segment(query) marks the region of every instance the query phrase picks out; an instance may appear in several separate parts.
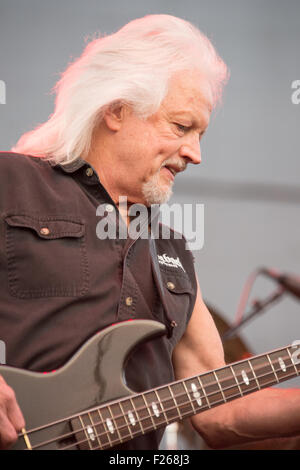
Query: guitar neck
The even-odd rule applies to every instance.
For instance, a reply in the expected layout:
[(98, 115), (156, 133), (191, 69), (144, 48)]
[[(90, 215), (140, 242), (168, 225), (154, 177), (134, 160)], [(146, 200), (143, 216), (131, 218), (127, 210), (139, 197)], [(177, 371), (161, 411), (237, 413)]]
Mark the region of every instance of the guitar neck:
[[(300, 374), (300, 358), (299, 341), (290, 346), (243, 360), (224, 367), (163, 386), (97, 407), (78, 416), (75, 426), (77, 433), (77, 439), (80, 448), (99, 449), (111, 448), (138, 436), (206, 410), (259, 390), (287, 380)], [(80, 442), (84, 443), (82, 448)]]

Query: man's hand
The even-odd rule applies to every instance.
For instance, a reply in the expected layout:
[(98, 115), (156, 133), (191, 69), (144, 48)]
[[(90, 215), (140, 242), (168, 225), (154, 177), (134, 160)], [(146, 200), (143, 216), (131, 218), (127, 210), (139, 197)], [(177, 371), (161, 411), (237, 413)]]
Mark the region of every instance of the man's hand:
[(25, 423), (24, 418), (16, 400), (15, 394), (11, 387), (10, 388), (0, 374), (0, 449), (8, 449), (16, 442), (17, 438), (17, 434), (25, 427)]

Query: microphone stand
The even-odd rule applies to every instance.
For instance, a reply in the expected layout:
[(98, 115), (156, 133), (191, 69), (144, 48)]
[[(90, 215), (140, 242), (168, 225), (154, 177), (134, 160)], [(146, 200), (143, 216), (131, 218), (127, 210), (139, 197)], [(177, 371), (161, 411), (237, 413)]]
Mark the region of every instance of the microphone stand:
[(248, 315), (241, 321), (236, 325), (232, 327), (225, 332), (221, 338), (223, 342), (227, 340), (235, 335), (236, 331), (240, 329), (243, 325), (253, 318), (259, 313), (260, 313), (273, 303), (277, 301), (287, 290), (281, 286), (272, 294), (263, 301), (257, 300), (255, 301), (252, 309)]

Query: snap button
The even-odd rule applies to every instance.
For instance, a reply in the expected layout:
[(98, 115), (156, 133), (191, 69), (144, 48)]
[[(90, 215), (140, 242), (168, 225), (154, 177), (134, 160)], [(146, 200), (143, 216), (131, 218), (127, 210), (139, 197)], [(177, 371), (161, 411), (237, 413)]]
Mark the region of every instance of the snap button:
[(50, 231), (47, 227), (44, 227), (40, 229), (40, 233), (43, 235), (49, 235)]
[(90, 167), (89, 166), (86, 170), (86, 175), (89, 177), (93, 175), (93, 173), (94, 173), (92, 168)]
[(170, 282), (167, 282), (167, 285), (168, 289), (173, 290), (175, 287), (174, 283)]
[(109, 212), (109, 213), (114, 211), (114, 206), (110, 204), (107, 204), (105, 207), (106, 211)]
[(133, 301), (132, 297), (127, 297), (125, 301), (125, 302), (127, 306), (131, 306), (133, 302)]

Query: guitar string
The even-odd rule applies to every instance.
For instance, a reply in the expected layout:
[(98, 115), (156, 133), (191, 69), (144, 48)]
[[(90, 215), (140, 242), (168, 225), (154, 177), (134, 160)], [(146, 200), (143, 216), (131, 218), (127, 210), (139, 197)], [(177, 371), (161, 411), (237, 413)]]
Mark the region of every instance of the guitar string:
[[(93, 422), (91, 419), (91, 424), (82, 427), (75, 431), (70, 432), (59, 436), (55, 438), (48, 441), (45, 441), (34, 446), (32, 448), (40, 447), (65, 438), (71, 437), (80, 432), (84, 432), (88, 427), (92, 427), (102, 425), (105, 427), (105, 421), (103, 418), (102, 421)], [(139, 424), (147, 419), (151, 419), (151, 417), (155, 417), (149, 411), (150, 403), (148, 407), (136, 408), (134, 410), (137, 416), (139, 412), (146, 410), (149, 414), (149, 415), (141, 419), (139, 418), (136, 420)], [(281, 369), (275, 370), (275, 373), (271, 371), (265, 374), (258, 376), (249, 379), (249, 386), (251, 382), (256, 382), (256, 380), (272, 375), (272, 376), (276, 375), (276, 372), (282, 372)], [(167, 413), (168, 412), (183, 406), (189, 404), (194, 401), (196, 402), (198, 400), (189, 399), (187, 402), (181, 403), (179, 405), (166, 409), (161, 406), (163, 412)], [(228, 387), (221, 388), (224, 392), (245, 384), (245, 382), (240, 382), (234, 379), (233, 375), (230, 380), (235, 380), (235, 384)], [(159, 399), (159, 403), (163, 404), (164, 402), (172, 400), (174, 401), (179, 398), (187, 395), (186, 392), (174, 395), (175, 400), (171, 397), (160, 400)], [(202, 399), (207, 397), (208, 398), (222, 392), (219, 389), (211, 393), (203, 395)], [(122, 415), (110, 416), (111, 421), (117, 420), (121, 418), (126, 421), (124, 414)], [(219, 383), (216, 381), (214, 382), (210, 382), (203, 387), (203, 389), (212, 386), (214, 386)], [(116, 426), (116, 430), (120, 430), (124, 428), (128, 428), (130, 427), (126, 424), (122, 426)], [(99, 434), (95, 436), (98, 437), (105, 435), (108, 436), (110, 431), (106, 431)], [(228, 378), (218, 380), (220, 384), (228, 381)], [(295, 375), (293, 374), (283, 376), (285, 380)], [(249, 390), (249, 389), (243, 391), (243, 394), (253, 390), (257, 390), (257, 388)], [(294, 364), (290, 364), (292, 365), (287, 366), (287, 370), (288, 368), (294, 369)], [(121, 401), (123, 401), (130, 399), (134, 399), (134, 395), (129, 398), (125, 398)], [(92, 410), (88, 410), (80, 415), (88, 414)], [(273, 382), (268, 382), (267, 384), (263, 384), (262, 388), (266, 386)], [(242, 396), (240, 392), (238, 395), (233, 395), (232, 397)], [(78, 442), (71, 445), (71, 446), (78, 445)], [(192, 393), (194, 392), (189, 392), (189, 397)], [(109, 407), (108, 405), (103, 405), (103, 409), (105, 406)], [(262, 369), (266, 367), (266, 366), (259, 368)], [(84, 441), (88, 442), (89, 438)], [(203, 391), (199, 386), (199, 390)], [(227, 401), (231, 397), (227, 397)], [(224, 402), (224, 398), (220, 403)], [(211, 405), (207, 399), (206, 401)], [(210, 406), (204, 405), (208, 408)], [(143, 394), (146, 395), (147, 391)], [(199, 409), (203, 410), (203, 407)], [(249, 369), (249, 374), (251, 371)], [(140, 426), (142, 430), (142, 426), (140, 425)], [(212, 405), (214, 406), (214, 402)]]
[[(111, 436), (107, 443), (100, 443), (97, 447), (93, 447), (88, 450), (99, 450), (110, 448), (117, 444), (121, 444), (133, 438), (130, 433), (122, 437), (122, 442), (119, 438), (111, 441)], [(84, 439), (66, 446), (57, 450), (68, 450), (73, 447), (89, 442), (90, 443), (90, 439)], [(205, 411), (210, 408), (206, 405), (197, 411), (192, 414), (197, 414), (198, 412)], [(216, 406), (225, 402), (222, 398), (221, 400), (214, 402), (211, 406)], [(153, 424), (152, 426), (143, 428), (143, 432), (146, 433), (151, 430), (153, 430)], [(191, 413), (189, 411), (182, 414), (182, 418), (191, 416)], [(137, 437), (142, 434), (143, 434), (141, 430), (135, 431), (136, 435), (133, 437)], [(235, 395), (231, 395), (230, 398), (233, 399), (241, 396), (241, 393)], [(165, 425), (167, 423), (157, 423), (157, 429)], [(95, 438), (101, 437), (108, 432), (105, 433), (95, 434)], [(170, 419), (170, 422), (175, 422), (178, 420), (179, 416)], [(143, 418), (139, 421), (144, 421), (151, 418), (149, 417), (151, 416)], [(264, 385), (267, 386), (274, 383), (271, 381)], [(257, 390), (256, 388), (249, 390), (245, 393)], [(165, 411), (170, 411), (178, 407), (173, 407)], [(293, 373), (288, 377), (294, 377)], [(124, 427), (128, 428), (127, 424), (126, 426), (121, 426)], [(186, 402), (187, 404), (191, 402)], [(83, 432), (79, 430), (78, 432)], [(179, 405), (182, 406), (183, 404)]]
[[(27, 435), (37, 431), (41, 429), (53, 426), (58, 424), (62, 422), (67, 422), (71, 419), (75, 419), (88, 413), (91, 412), (100, 410), (102, 408), (108, 408), (114, 404), (114, 401), (109, 404), (111, 405), (107, 404), (90, 409), (67, 418), (68, 419), (63, 419), (44, 426), (40, 428), (36, 428), (32, 430), (26, 432)], [(80, 429), (75, 432), (73, 431), (60, 436), (51, 441), (60, 440), (65, 437), (71, 436), (81, 431)], [(244, 382), (238, 382), (234, 377), (235, 384), (222, 390), (226, 391), (241, 385), (244, 385)], [(133, 395), (129, 397), (125, 397), (116, 404), (129, 400), (133, 400), (139, 395)], [(256, 375), (256, 378), (259, 379), (263, 378), (269, 375), (274, 375), (273, 369), (266, 374), (260, 375), (261, 376)], [(135, 408), (131, 411), (138, 413), (149, 408), (145, 406), (141, 408)], [(206, 383), (205, 388), (217, 385), (218, 383), (217, 381), (213, 381)], [(110, 416), (112, 420), (121, 418), (125, 417), (123, 413), (122, 415)], [(176, 394), (175, 398), (179, 398), (186, 395), (186, 393)], [(218, 390), (205, 396), (209, 397), (217, 393), (222, 393)], [(219, 384), (220, 383), (228, 381), (228, 377), (219, 380)], [(162, 403), (173, 399), (169, 397), (169, 398), (161, 400), (159, 401)], [(268, 363), (256, 370), (261, 370), (267, 366), (269, 366), (269, 363)], [(97, 425), (103, 424), (104, 426), (105, 422), (102, 418), (102, 421), (97, 422)], [(294, 369), (294, 363), (286, 367)], [(152, 392), (151, 390), (144, 392), (144, 396)], [(274, 372), (282, 372), (279, 368)], [(194, 378), (189, 378), (184, 381), (192, 380)], [(24, 435), (20, 432), (19, 436), (21, 437)], [(86, 427), (80, 428), (83, 429), (92, 425), (87, 425)], [(249, 379), (255, 382), (255, 376), (254, 379)], [(179, 380), (179, 385), (183, 384)], [(159, 388), (162, 389), (166, 387), (164, 386)], [(38, 445), (44, 445), (44, 442)], [(195, 376), (196, 380), (199, 376)], [(108, 434), (107, 430), (104, 434)], [(145, 419), (150, 419), (150, 416)], [(249, 371), (253, 375), (251, 371)], [(287, 376), (288, 378), (291, 376)]]
[[(107, 433), (108, 432), (97, 434), (96, 433), (95, 437), (100, 437), (106, 435), (108, 442), (100, 444), (100, 445), (89, 450), (94, 450), (104, 448), (109, 448), (116, 444), (119, 444), (128, 440), (127, 437), (132, 438), (131, 434), (126, 434), (128, 435), (122, 437), (122, 441), (119, 439), (111, 441), (111, 438), (108, 438)], [(60, 450), (65, 450), (83, 443), (87, 442), (91, 442), (90, 439), (85, 439), (59, 449)], [(149, 428), (140, 426), (142, 429), (135, 432), (136, 436), (143, 434), (149, 430), (153, 430), (152, 424)], [(207, 404), (204, 406), (200, 407), (198, 411), (192, 414), (197, 414), (197, 412), (204, 411), (210, 408)], [(224, 398), (213, 403), (209, 405), (215, 406), (224, 403)], [(227, 400), (236, 398), (237, 397), (241, 397), (240, 393), (227, 397)], [(244, 390), (244, 394), (250, 393), (258, 389), (256, 388)], [(191, 416), (190, 410), (187, 412), (182, 414), (182, 418), (186, 416)], [(179, 408), (176, 406), (175, 406), (164, 411), (167, 412)], [(150, 418), (150, 413), (149, 416), (142, 418), (139, 422), (151, 419)], [(170, 419), (170, 421), (178, 421), (179, 415)], [(272, 381), (264, 384), (265, 387), (269, 385), (275, 383)], [(178, 406), (182, 406), (186, 404), (190, 404), (190, 400), (186, 402), (181, 404)], [(166, 423), (158, 423), (157, 428), (161, 427)], [(290, 374), (284, 378), (294, 377), (294, 374)], [(118, 428), (119, 430), (122, 428), (130, 428), (126, 425)], [(214, 395), (221, 392), (214, 392), (207, 396)], [(228, 388), (236, 388), (237, 386), (230, 387)], [(264, 375), (270, 375), (269, 373)], [(242, 385), (241, 383), (238, 385)], [(140, 431), (143, 430), (143, 432)]]
[[(89, 412), (97, 411), (102, 408), (108, 407), (120, 403), (115, 401), (113, 401), (84, 411), (71, 416), (67, 418), (63, 418), (54, 422), (35, 428), (26, 431), (26, 434), (29, 435), (40, 430), (59, 424), (63, 422), (67, 422), (78, 417), (83, 415)], [(146, 395), (153, 392), (154, 390), (159, 391), (168, 387), (164, 385), (156, 389), (146, 391), (140, 394), (136, 394), (122, 398), (120, 402), (123, 402), (128, 400), (132, 400), (142, 395)], [(171, 383), (170, 386), (177, 384), (181, 385), (184, 381), (185, 382), (192, 380), (196, 380), (206, 375), (211, 375), (213, 374), (209, 372), (209, 373), (201, 375), (188, 378), (181, 381)], [(215, 380), (207, 383), (205, 387), (215, 386), (218, 382)], [(258, 372), (270, 364), (266, 362), (266, 363), (257, 369)], [(146, 406), (141, 408), (134, 408), (133, 412), (134, 411), (138, 412), (142, 410), (146, 409)], [(220, 378), (219, 383), (226, 382), (229, 378)], [(177, 395), (177, 398), (186, 395), (186, 392)], [(116, 419), (123, 417), (123, 415), (118, 415), (113, 418)], [(161, 402), (166, 401), (173, 398), (162, 399), (164, 400), (158, 400)], [(236, 385), (237, 386), (242, 384), (235, 381)], [(19, 435), (21, 438), (23, 435), (21, 432)], [(260, 379), (264, 376), (259, 376)], [(131, 409), (127, 411), (132, 411)], [(68, 434), (73, 434), (72, 432)], [(67, 436), (67, 434), (63, 436)]]
[[(84, 412), (77, 413), (73, 415), (66, 418), (62, 418), (58, 420), (46, 424), (26, 431), (26, 434), (29, 435), (35, 432), (54, 426), (63, 422), (67, 422), (71, 419), (81, 416), (85, 413), (90, 412), (96, 411), (101, 408), (105, 406), (105, 404), (89, 409)], [(267, 354), (262, 355), (251, 357), (249, 359), (240, 361), (232, 364), (223, 366), (222, 368), (216, 369), (216, 372), (220, 372), (227, 369), (245, 364), (247, 364), (247, 362), (264, 358)], [(207, 372), (170, 383), (169, 386), (173, 386), (177, 384), (181, 384), (190, 380), (198, 379), (198, 377), (202, 378), (209, 375), (212, 375), (212, 370)], [(139, 395), (136, 394), (126, 397), (125, 397), (118, 401), (116, 400), (107, 403), (106, 405), (110, 404), (111, 405), (122, 401), (126, 401), (126, 399), (132, 399), (137, 397)], [(163, 385), (154, 389), (148, 390), (140, 394), (140, 395), (149, 393), (155, 390), (158, 391), (164, 389), (168, 385)], [(270, 367), (269, 361), (266, 361), (265, 363), (258, 366), (256, 370), (258, 371), (266, 367)], [(295, 368), (295, 364), (291, 360), (289, 354), (281, 358), (286, 360), (291, 361), (291, 366)], [(270, 356), (272, 353), (279, 352), (288, 351), (287, 347), (282, 349), (269, 353)], [(212, 382), (210, 382), (205, 386), (210, 386), (218, 383), (216, 380)], [(275, 358), (275, 363), (272, 365), (276, 365), (278, 358)], [(22, 437), (23, 433), (19, 433), (18, 437)], [(228, 381), (228, 378), (223, 379)], [(248, 371), (252, 374), (251, 370)], [(278, 369), (279, 373), (281, 371)]]

